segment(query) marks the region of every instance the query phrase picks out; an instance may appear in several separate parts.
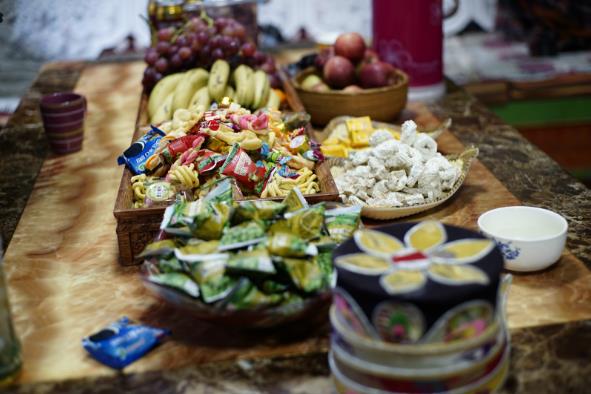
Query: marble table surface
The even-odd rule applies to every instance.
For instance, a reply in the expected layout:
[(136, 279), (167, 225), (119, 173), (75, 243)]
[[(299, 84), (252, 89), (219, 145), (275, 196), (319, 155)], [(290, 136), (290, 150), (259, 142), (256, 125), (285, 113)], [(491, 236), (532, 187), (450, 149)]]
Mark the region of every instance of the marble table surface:
[[(152, 392), (321, 393), (333, 391), (326, 359), (326, 341), (324, 336), (283, 346), (279, 353), (272, 342), (257, 344), (258, 351), (266, 356), (249, 357), (249, 349), (240, 349), (239, 362), (222, 356), (208, 360), (193, 360), (190, 344), (167, 344), (123, 373), (116, 373), (82, 356), (78, 341), (99, 323), (112, 321), (112, 313), (127, 313), (119, 306), (118, 299), (134, 297), (125, 307), (148, 322), (161, 310), (152, 311), (153, 301), (148, 300), (137, 281), (137, 267), (120, 268), (113, 257), (116, 246), (113, 217), (108, 215), (114, 203), (113, 184), (118, 185), (121, 170), (114, 165), (113, 156), (129, 143), (138, 102), (142, 63), (110, 63), (104, 64), (54, 63), (47, 64), (0, 136), (0, 232), (7, 246), (6, 269), (13, 304), (15, 325), (24, 343), (25, 367), (15, 386), (6, 389), (10, 392)], [(539, 274), (545, 281), (530, 281), (527, 276), (516, 278), (523, 288), (531, 287), (531, 298), (535, 297), (536, 286), (556, 287), (555, 299), (533, 301), (537, 318), (530, 322), (519, 319), (518, 302), (509, 317), (512, 337), (511, 374), (503, 390), (507, 392), (586, 392), (591, 382), (591, 320), (588, 278), (591, 271), (591, 192), (571, 177), (554, 162), (524, 139), (515, 129), (503, 123), (474, 98), (451, 84), (444, 99), (428, 108), (440, 118), (453, 118), (451, 144), (476, 145), (480, 148), (480, 171), (490, 171), (500, 182), (499, 188), (524, 204), (546, 207), (561, 213), (569, 220), (568, 261), (576, 262), (576, 269), (564, 270), (565, 262), (558, 264), (559, 275), (552, 271)], [(41, 94), (70, 89), (84, 91), (89, 101), (88, 126), (94, 131), (86, 136), (83, 154), (54, 157), (48, 150), (37, 108)], [(112, 294), (93, 292), (92, 281), (105, 277), (105, 272), (129, 283), (113, 288)], [(544, 303), (548, 305), (549, 320), (544, 315)], [(552, 305), (563, 305), (560, 310), (552, 309)], [(178, 362), (185, 356), (192, 362)], [(84, 271), (87, 275), (73, 276)]]

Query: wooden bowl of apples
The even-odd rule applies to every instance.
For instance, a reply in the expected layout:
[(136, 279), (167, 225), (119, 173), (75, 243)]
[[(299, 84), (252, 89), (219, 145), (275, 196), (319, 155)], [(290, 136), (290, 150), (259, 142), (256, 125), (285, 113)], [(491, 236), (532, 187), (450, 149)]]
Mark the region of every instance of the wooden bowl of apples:
[(293, 79), (294, 86), (306, 110), (311, 116), (312, 124), (325, 125), (334, 117), (346, 115), (355, 116), (368, 116), (377, 121), (390, 121), (398, 115), (406, 105), (408, 88), (408, 76), (400, 70), (380, 60), (375, 52), (367, 48), (362, 37), (356, 33), (346, 33), (339, 36), (334, 45), (323, 49), (317, 55), (313, 66), (299, 72)]

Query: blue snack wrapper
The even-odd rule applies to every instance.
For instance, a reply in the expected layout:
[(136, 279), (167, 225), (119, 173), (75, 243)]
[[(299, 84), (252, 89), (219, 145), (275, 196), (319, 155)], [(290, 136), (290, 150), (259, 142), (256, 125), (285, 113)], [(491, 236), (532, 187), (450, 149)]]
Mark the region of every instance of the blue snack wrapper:
[(134, 362), (160, 343), (164, 337), (170, 335), (170, 331), (137, 324), (132, 324), (126, 316), (106, 328), (82, 340), (82, 344), (85, 350), (89, 352), (91, 356), (100, 362), (112, 368), (121, 369)]
[(146, 134), (136, 141), (118, 157), (117, 161), (119, 165), (126, 164), (135, 175), (145, 173), (145, 164), (149, 157), (153, 155), (158, 147), (161, 138), (167, 134), (153, 125), (151, 128)]

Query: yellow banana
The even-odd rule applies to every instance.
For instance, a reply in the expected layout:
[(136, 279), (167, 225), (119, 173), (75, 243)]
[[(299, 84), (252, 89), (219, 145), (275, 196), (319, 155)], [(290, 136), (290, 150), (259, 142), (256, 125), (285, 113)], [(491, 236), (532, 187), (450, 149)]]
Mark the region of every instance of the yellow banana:
[(234, 78), (236, 90), (236, 101), (241, 105), (245, 107), (251, 107), (254, 97), (254, 74), (253, 70), (249, 67), (245, 65), (241, 65), (237, 67), (234, 73)]
[(235, 91), (233, 87), (229, 85), (225, 88), (224, 97), (228, 97), (234, 101), (235, 97)]
[(150, 117), (153, 117), (164, 101), (167, 98), (168, 94), (174, 91), (179, 81), (183, 78), (185, 73), (175, 73), (177, 74), (172, 74), (165, 77), (158, 82), (153, 89), (150, 95), (148, 103), (148, 113)]
[(266, 107), (270, 109), (278, 109), (280, 104), (280, 98), (274, 90), (275, 89), (270, 89), (269, 96), (265, 106)]
[(163, 122), (170, 120), (172, 116), (172, 103), (174, 92), (170, 92), (166, 97), (159, 108), (156, 110), (155, 114), (151, 118), (150, 122), (156, 125)]
[(209, 94), (212, 99), (218, 102), (223, 98), (226, 87), (228, 84), (230, 73), (230, 68), (228, 62), (219, 58), (213, 65), (211, 69), (208, 84)]
[(270, 83), (267, 74), (261, 70), (257, 70), (254, 74), (254, 97), (252, 105), (252, 109), (257, 109), (264, 105), (267, 102), (270, 89)]
[(189, 104), (189, 108), (190, 108), (197, 105), (201, 105), (204, 109), (204, 110), (208, 110), (210, 106), (211, 101), (208, 88), (207, 86), (204, 86), (195, 93), (191, 99)]
[(176, 85), (172, 106), (173, 113), (178, 109), (184, 109), (188, 108), (192, 96), (200, 89), (208, 84), (209, 74), (206, 70), (199, 68), (186, 72), (184, 78)]

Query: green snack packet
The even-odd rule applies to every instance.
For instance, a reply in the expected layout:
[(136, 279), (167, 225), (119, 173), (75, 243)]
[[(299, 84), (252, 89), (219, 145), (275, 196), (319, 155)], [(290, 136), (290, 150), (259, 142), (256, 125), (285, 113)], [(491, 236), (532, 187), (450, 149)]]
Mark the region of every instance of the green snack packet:
[[(181, 201), (168, 206), (165, 210), (161, 224), (160, 229), (165, 231), (166, 233), (184, 236), (191, 236), (191, 230), (189, 226), (192, 220), (191, 215), (191, 204), (185, 201)], [(197, 201), (193, 203), (199, 202)]]
[(282, 202), (287, 208), (287, 212), (292, 212), (297, 211), (304, 208), (308, 208), (309, 206), (303, 195), (298, 187), (293, 187), (289, 192)]
[(260, 290), (267, 294), (273, 294), (282, 293), (288, 290), (289, 289), (289, 285), (285, 283), (278, 282), (274, 280), (269, 279), (265, 279), (267, 280), (262, 281), (258, 286)]
[(324, 224), (324, 214), (325, 208), (323, 204), (316, 204), (315, 206), (308, 208), (303, 208), (298, 211), (285, 214), (285, 218), (287, 219), (287, 224), (291, 230), (290, 232), (305, 240), (310, 240), (321, 236)]
[(222, 202), (216, 202), (210, 203), (205, 200), (200, 200), (196, 202), (201, 204), (191, 226), (193, 236), (205, 240), (217, 240), (221, 237), (225, 227), (229, 222), (230, 217), (232, 213), (232, 207), (228, 203)]
[(266, 294), (259, 290), (254, 284), (254, 283), (247, 278), (241, 278), (235, 290), (229, 297), (226, 307), (231, 310), (254, 309), (260, 309), (281, 303), (284, 298), (284, 294)]
[(205, 303), (212, 303), (226, 298), (233, 290), (237, 283), (237, 279), (225, 275), (225, 271), (226, 259), (214, 259), (193, 264), (191, 268), (191, 273), (199, 285), (201, 292), (201, 297)]
[(352, 206), (348, 207), (343, 207), (325, 211), (325, 224), (331, 238), (336, 242), (340, 244), (352, 236), (354, 232), (358, 228), (360, 221), (361, 206)]
[(309, 293), (317, 291), (323, 288), (325, 284), (324, 276), (319, 266), (315, 260), (310, 261), (305, 259), (289, 258), (283, 258), (279, 263), (279, 265), (289, 276), (296, 287), (305, 292)]
[(265, 249), (257, 249), (250, 251), (243, 251), (231, 256), (226, 265), (227, 272), (231, 274), (259, 275), (263, 274), (264, 275), (275, 274), (276, 272), (275, 268), (267, 250)]
[(314, 259), (319, 268), (322, 273), (326, 287), (333, 287), (336, 283), (336, 276), (332, 261), (333, 255), (332, 250), (327, 252), (323, 252), (314, 257)]
[(198, 285), (187, 275), (183, 273), (175, 272), (169, 272), (167, 273), (157, 274), (148, 276), (148, 280), (151, 282), (173, 288), (181, 291), (185, 293), (194, 298), (198, 298), (200, 293)]
[(217, 260), (221, 259), (228, 260), (228, 254), (224, 253), (205, 253), (197, 254), (185, 253), (181, 250), (185, 248), (181, 248), (179, 249), (175, 249), (174, 253), (176, 258), (182, 261), (189, 263), (194, 263), (213, 260)]
[(170, 239), (161, 240), (152, 242), (147, 245), (144, 249), (138, 256), (139, 257), (164, 256), (172, 253), (176, 247), (175, 241)]
[(197, 239), (190, 239), (185, 246), (178, 248), (180, 252), (186, 255), (200, 255), (209, 254), (217, 252), (220, 242), (217, 240), (205, 241)]
[(160, 258), (157, 265), (160, 272), (162, 273), (179, 272), (183, 272), (184, 268), (181, 262), (174, 256), (169, 258)]
[(312, 256), (317, 255), (318, 250), (314, 244), (311, 244), (296, 236), (285, 232), (277, 232), (268, 241), (268, 249), (271, 254), (284, 257), (303, 257), (307, 255)]
[(222, 251), (240, 248), (261, 242), (265, 236), (265, 230), (262, 225), (255, 221), (249, 221), (232, 227), (226, 228), (220, 242), (219, 250)]
[(257, 200), (253, 201), (248, 200), (246, 201), (240, 201), (236, 203), (235, 213), (232, 219), (238, 223), (254, 219), (261, 220), (270, 220), (275, 218), (282, 214), (288, 207), (283, 203), (272, 201)]
[(339, 245), (329, 236), (324, 236), (324, 235), (319, 238), (311, 242), (317, 247), (319, 253), (327, 252), (331, 252)]
[(232, 183), (232, 178), (223, 178), (212, 186), (210, 191), (205, 195), (204, 200), (211, 203), (221, 202), (231, 204), (233, 200)]

